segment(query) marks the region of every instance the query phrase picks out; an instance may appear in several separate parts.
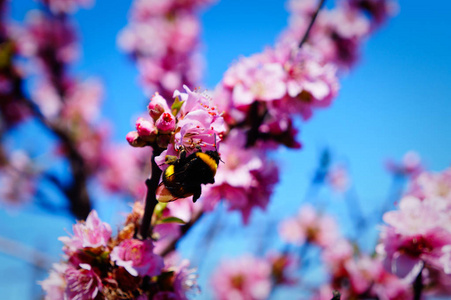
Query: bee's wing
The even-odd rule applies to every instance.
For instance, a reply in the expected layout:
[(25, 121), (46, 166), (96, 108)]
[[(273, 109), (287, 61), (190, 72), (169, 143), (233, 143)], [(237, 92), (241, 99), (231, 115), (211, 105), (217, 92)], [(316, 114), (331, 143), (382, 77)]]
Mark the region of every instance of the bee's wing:
[(171, 202), (176, 200), (180, 198), (176, 197), (174, 197), (169, 190), (165, 187), (163, 183), (160, 183), (156, 191), (156, 197), (157, 201), (165, 203)]

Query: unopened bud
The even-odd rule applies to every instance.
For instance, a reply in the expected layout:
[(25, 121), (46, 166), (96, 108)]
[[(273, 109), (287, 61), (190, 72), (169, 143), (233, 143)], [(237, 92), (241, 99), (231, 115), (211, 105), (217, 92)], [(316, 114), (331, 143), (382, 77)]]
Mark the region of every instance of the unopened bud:
[(131, 146), (136, 147), (144, 147), (146, 144), (146, 142), (141, 139), (137, 131), (131, 131), (133, 132), (129, 132), (126, 136), (126, 139)]
[(152, 134), (156, 134), (156, 129), (153, 123), (144, 119), (145, 118), (138, 118), (136, 122), (136, 127), (137, 131), (140, 136), (148, 136)]
[(160, 134), (161, 133), (169, 133), (175, 130), (176, 125), (174, 116), (171, 115), (173, 114), (167, 113), (163, 113), (160, 117), (156, 122), (156, 126)]
[(153, 96), (152, 96), (151, 100), (148, 106), (148, 110), (149, 114), (153, 119), (155, 121), (160, 118), (161, 115), (166, 111), (166, 112), (170, 111), (166, 101), (162, 96), (157, 93)]

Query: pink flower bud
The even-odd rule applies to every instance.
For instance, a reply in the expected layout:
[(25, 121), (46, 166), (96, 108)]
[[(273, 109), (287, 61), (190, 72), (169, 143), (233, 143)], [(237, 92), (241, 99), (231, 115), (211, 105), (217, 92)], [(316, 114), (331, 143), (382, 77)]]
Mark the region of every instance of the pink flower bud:
[(155, 120), (159, 119), (162, 114), (166, 111), (169, 112), (170, 110), (165, 99), (160, 95), (157, 93), (153, 96), (152, 96), (151, 100), (148, 106), (149, 115)]
[(175, 130), (175, 119), (173, 115), (169, 113), (163, 113), (160, 117), (156, 122), (156, 126), (160, 133), (167, 133), (171, 132)]
[(131, 146), (136, 147), (144, 147), (146, 144), (146, 142), (141, 139), (137, 131), (131, 131), (126, 135), (126, 139)]
[(138, 118), (138, 120), (136, 122), (136, 128), (139, 135), (140, 136), (148, 136), (152, 134), (156, 134), (156, 129), (153, 123), (144, 119), (145, 118)]

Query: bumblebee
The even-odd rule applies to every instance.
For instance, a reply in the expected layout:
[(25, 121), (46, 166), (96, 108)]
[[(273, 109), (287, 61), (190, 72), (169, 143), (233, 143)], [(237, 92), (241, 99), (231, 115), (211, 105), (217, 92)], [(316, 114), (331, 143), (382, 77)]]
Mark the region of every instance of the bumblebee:
[(157, 199), (161, 202), (170, 202), (182, 198), (193, 196), (193, 202), (197, 201), (201, 194), (201, 184), (212, 184), (215, 182), (214, 177), (221, 157), (217, 151), (208, 151), (204, 152), (200, 151), (193, 153), (187, 157), (185, 149), (181, 151), (180, 158), (167, 163), (171, 164), (164, 172), (162, 182), (159, 187)]

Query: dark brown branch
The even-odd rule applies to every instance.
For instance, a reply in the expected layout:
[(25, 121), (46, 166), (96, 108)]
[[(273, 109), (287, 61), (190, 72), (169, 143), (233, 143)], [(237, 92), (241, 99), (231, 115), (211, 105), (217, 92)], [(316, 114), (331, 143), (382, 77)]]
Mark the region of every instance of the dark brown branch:
[(319, 3), (317, 8), (314, 14), (313, 15), (308, 27), (301, 41), (300, 42), (298, 47), (301, 48), (303, 45), (308, 39), (309, 34), (316, 19), (321, 9), (325, 2), (325, 0), (321, 0)]
[(151, 223), (153, 214), (155, 207), (158, 202), (156, 198), (156, 192), (162, 172), (158, 165), (157, 165), (155, 161), (155, 157), (162, 153), (162, 149), (156, 146), (153, 153), (151, 161), (151, 177), (146, 180), (147, 191), (146, 198), (144, 214), (141, 224), (139, 234), (139, 238), (144, 239), (148, 238), (151, 231)]

